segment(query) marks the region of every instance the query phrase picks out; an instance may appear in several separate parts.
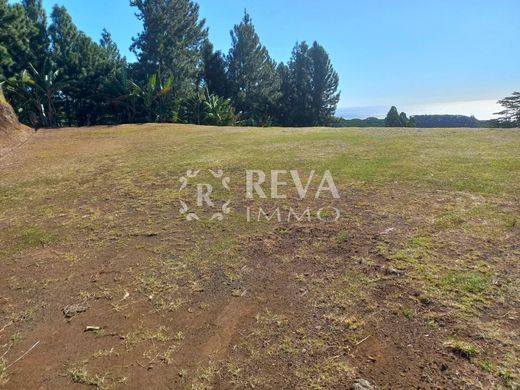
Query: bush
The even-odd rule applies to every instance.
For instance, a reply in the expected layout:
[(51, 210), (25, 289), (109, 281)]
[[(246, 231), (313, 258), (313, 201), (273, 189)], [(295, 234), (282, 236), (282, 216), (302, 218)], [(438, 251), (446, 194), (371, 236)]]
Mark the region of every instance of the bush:
[(204, 91), (200, 91), (191, 98), (184, 101), (181, 111), (181, 117), (184, 122), (201, 125), (232, 126), (238, 122), (238, 116), (231, 104), (230, 99), (226, 99), (216, 95), (210, 94), (207, 89)]

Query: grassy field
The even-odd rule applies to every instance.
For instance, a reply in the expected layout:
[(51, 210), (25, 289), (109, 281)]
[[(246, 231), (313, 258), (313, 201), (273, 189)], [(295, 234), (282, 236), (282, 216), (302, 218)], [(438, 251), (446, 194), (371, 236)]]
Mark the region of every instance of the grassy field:
[[(376, 388), (517, 389), (520, 385), (520, 138), (519, 130), (311, 129), (278, 129), (220, 128), (172, 125), (125, 126), (40, 131), (20, 148), (0, 160), (0, 382), (7, 388), (165, 388), (178, 389), (279, 388), (348, 389), (359, 379), (366, 379)], [(246, 169), (265, 170), (331, 171), (342, 198), (323, 201), (342, 210), (339, 221), (246, 222), (244, 207), (321, 207), (317, 199), (302, 202), (291, 192), (286, 200), (245, 199), (244, 173)], [(230, 179), (233, 212), (221, 222), (188, 221), (179, 213), (180, 179), (190, 169), (222, 169)]]

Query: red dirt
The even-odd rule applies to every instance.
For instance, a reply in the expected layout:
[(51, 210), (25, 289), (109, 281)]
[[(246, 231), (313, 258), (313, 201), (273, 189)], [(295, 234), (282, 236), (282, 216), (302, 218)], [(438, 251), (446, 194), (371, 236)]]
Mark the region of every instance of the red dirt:
[(15, 113), (11, 106), (5, 103), (0, 103), (0, 158), (9, 152), (14, 147), (26, 141), (29, 137), (32, 131), (30, 128), (19, 123)]

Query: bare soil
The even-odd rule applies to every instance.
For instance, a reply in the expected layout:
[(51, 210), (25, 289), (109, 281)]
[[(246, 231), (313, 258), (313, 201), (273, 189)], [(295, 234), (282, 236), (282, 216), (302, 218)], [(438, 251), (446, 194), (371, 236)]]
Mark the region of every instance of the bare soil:
[(0, 158), (10, 152), (13, 148), (18, 146), (27, 140), (32, 132), (32, 130), (26, 126), (20, 124), (12, 107), (4, 103), (0, 103)]

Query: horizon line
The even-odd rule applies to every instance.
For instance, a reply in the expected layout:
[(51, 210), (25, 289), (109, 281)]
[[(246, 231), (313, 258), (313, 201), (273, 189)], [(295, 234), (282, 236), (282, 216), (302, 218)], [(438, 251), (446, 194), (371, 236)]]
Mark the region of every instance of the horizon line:
[[(467, 100), (444, 102), (406, 104), (395, 105), (400, 112), (405, 112), (408, 116), (425, 115), (456, 115), (473, 116), (480, 120), (487, 120), (496, 119), (496, 114), (503, 109), (498, 103), (499, 99), (484, 99), (480, 100)], [(366, 119), (372, 117), (380, 119), (384, 119), (392, 105), (381, 105), (353, 106), (346, 106), (338, 107), (336, 112), (337, 116), (343, 117), (345, 119)]]

